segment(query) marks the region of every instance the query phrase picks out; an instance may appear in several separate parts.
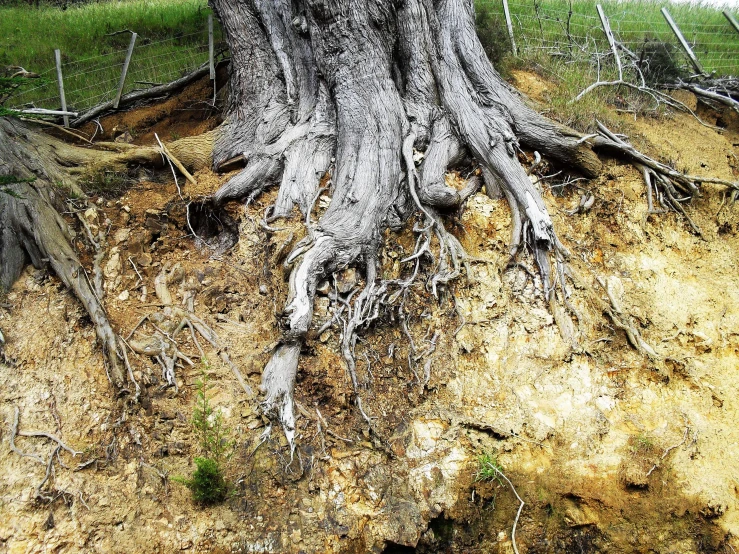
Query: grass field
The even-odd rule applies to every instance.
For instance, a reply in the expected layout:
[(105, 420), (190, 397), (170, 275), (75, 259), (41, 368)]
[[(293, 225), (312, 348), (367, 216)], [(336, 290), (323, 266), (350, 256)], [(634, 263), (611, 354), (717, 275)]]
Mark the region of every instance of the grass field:
[[(616, 80), (617, 71), (596, 10), (596, 3), (601, 3), (616, 38), (638, 57), (645, 60), (642, 70), (648, 83), (662, 84), (689, 77), (695, 72), (659, 10), (666, 6), (693, 49), (705, 71), (721, 76), (739, 75), (739, 36), (719, 10), (703, 5), (679, 4), (653, 0), (613, 1), (569, 0), (508, 0), (519, 56), (514, 58), (510, 53), (510, 40), (506, 31), (501, 0), (474, 0), (478, 17), (478, 31), (489, 52), (499, 52), (493, 56), (500, 59), (497, 66), (504, 74), (512, 68), (532, 69), (557, 84), (547, 95), (548, 114), (563, 123), (583, 131), (592, 132), (596, 118), (618, 127), (606, 105), (637, 114), (660, 114), (665, 105), (657, 106), (652, 97), (621, 87), (598, 88), (577, 102), (572, 101), (587, 86), (598, 80)], [(627, 69), (624, 78), (638, 84), (639, 78), (635, 71)], [(622, 52), (621, 56), (626, 66), (629, 57)]]
[[(70, 109), (82, 110), (109, 99), (114, 95), (130, 34), (113, 34), (127, 29), (139, 34), (127, 81), (126, 91), (172, 80), (207, 61), (207, 0), (102, 0), (95, 2), (72, 4), (65, 10), (47, 4), (33, 10), (24, 2), (0, 0), (0, 66), (19, 65), (42, 75), (42, 80), (30, 82), (26, 91), (6, 103), (13, 106), (33, 104), (48, 108), (59, 107), (53, 52), (55, 48), (61, 48), (67, 101)], [(559, 90), (549, 99), (552, 116), (581, 129), (605, 103), (619, 103), (629, 91), (603, 88), (574, 105), (570, 103), (577, 93), (598, 78), (615, 76), (612, 59), (606, 55), (608, 47), (592, 0), (509, 0), (519, 58), (504, 54), (510, 47), (500, 0), (475, 0), (480, 33), (497, 65), (503, 72), (512, 67), (532, 67), (559, 84)], [(660, 13), (661, 6), (667, 6), (706, 70), (721, 75), (739, 75), (739, 33), (733, 30), (719, 10), (705, 6), (646, 0), (623, 2), (604, 0), (602, 4), (617, 38), (637, 55), (660, 47), (660, 67), (687, 76), (693, 71)]]
[(205, 0), (128, 0), (124, 1), (106, 1), (76, 5), (64, 10), (48, 5), (33, 10), (27, 6), (0, 7), (0, 66), (19, 65), (28, 70), (42, 75), (42, 80), (32, 81), (23, 93), (12, 98), (8, 103), (15, 106), (33, 103), (39, 107), (53, 108), (59, 105), (54, 62), (54, 49), (61, 49), (67, 104), (70, 109), (81, 110), (113, 98), (130, 38), (130, 33), (114, 33), (127, 30), (139, 33), (127, 80), (126, 91), (173, 80), (207, 61), (208, 49), (207, 18), (210, 11)]
[[(720, 75), (739, 75), (739, 34), (730, 25), (719, 9), (699, 4), (673, 4), (667, 1), (649, 0), (620, 1), (566, 0), (508, 0), (515, 36), (521, 50), (528, 55), (537, 50), (556, 56), (574, 56), (595, 51), (606, 52), (608, 48), (595, 7), (599, 2), (603, 7), (617, 40), (638, 55), (644, 47), (646, 41), (670, 44), (668, 53), (678, 65), (688, 66), (687, 58), (679, 48), (677, 40), (660, 12), (660, 8), (666, 7), (690, 44), (705, 70)], [(505, 24), (501, 0), (476, 0), (476, 8), (486, 10), (499, 24)]]

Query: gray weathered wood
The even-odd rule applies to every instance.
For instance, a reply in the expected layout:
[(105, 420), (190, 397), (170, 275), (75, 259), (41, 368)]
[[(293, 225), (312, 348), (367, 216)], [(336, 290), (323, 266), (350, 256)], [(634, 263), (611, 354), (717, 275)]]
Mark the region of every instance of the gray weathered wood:
[[(67, 112), (67, 107), (64, 88), (61, 61), (61, 54), (59, 49), (55, 49), (55, 63), (56, 67), (58, 84), (61, 106), (61, 112)], [(64, 126), (69, 128), (69, 115), (65, 113), (63, 116)], [(23, 113), (32, 113), (27, 111)]]
[(601, 4), (596, 5), (597, 12), (601, 21), (604, 32), (606, 36), (617, 66), (619, 79), (623, 79), (623, 72), (620, 58), (614, 37), (611, 30), (609, 21), (605, 14)]
[(113, 108), (117, 110), (123, 91), (128, 69), (134, 49), (137, 33), (131, 33), (131, 37), (124, 62), (115, 98), (113, 102)]
[(28, 109), (17, 110), (19, 113), (24, 114), (45, 115), (52, 116), (63, 116), (65, 119), (66, 126), (69, 126), (68, 119), (69, 116), (76, 117), (78, 116), (78, 112), (72, 112), (64, 110), (51, 110), (40, 108), (26, 108)]
[(209, 13), (208, 18), (208, 28), (209, 50), (209, 74), (212, 81), (216, 76), (215, 72), (214, 55), (214, 40), (213, 19), (213, 15)]
[(209, 49), (209, 68), (210, 80), (213, 81), (213, 104), (215, 105), (217, 94), (217, 88), (215, 67), (214, 58), (214, 42), (213, 19), (213, 15), (209, 13), (208, 20), (208, 27)]
[(739, 32), (739, 22), (737, 22), (736, 18), (727, 10), (723, 10), (723, 14), (738, 34)]
[[(480, 188), (478, 179), (459, 192), (444, 184), (444, 174), (450, 164), (471, 152), (482, 168), (488, 194), (501, 190), (509, 201), (514, 221), (512, 252), (527, 244), (538, 260), (547, 297), (551, 295), (549, 252), (559, 246), (541, 194), (531, 183), (516, 156), (518, 141), (594, 176), (601, 164), (581, 135), (544, 118), (496, 73), (475, 33), (474, 5), (471, 0), (405, 0), (391, 10), (383, 0), (240, 1), (212, 0), (231, 52), (230, 93), (225, 122), (215, 143), (214, 158), (216, 168), (239, 157), (247, 166), (218, 190), (212, 199), (216, 205), (240, 197), (251, 198), (271, 184), (280, 184), (278, 198), (264, 223), (290, 214), (294, 205), (304, 212), (309, 232), (285, 261), (293, 267), (285, 310), (283, 340), (264, 370), (265, 412), (281, 423), (292, 446), (296, 432), (292, 397), (300, 347), (313, 322), (313, 301), (319, 280), (361, 259), (366, 269), (367, 288), (358, 298), (368, 300), (377, 275), (376, 254), (385, 227), (399, 227), (417, 209), (423, 212), (453, 263), (431, 279), (432, 289), (458, 275), (459, 258), (464, 255), (460, 243), (446, 232), (435, 209), (455, 207)], [(331, 201), (315, 226), (309, 214), (328, 170)], [(353, 384), (355, 379), (351, 350), (352, 331), (341, 343)], [(413, 151), (425, 153), (424, 161), (416, 169)], [(357, 408), (367, 420), (355, 388)], [(355, 316), (348, 328), (359, 326)]]
[(0, 194), (0, 290), (8, 290), (20, 274), (28, 259), (37, 268), (50, 267), (80, 301), (89, 315), (106, 356), (110, 378), (115, 387), (121, 388), (126, 383), (118, 356), (116, 337), (100, 299), (96, 294), (71, 242), (73, 234), (58, 211), (60, 194), (51, 183), (63, 182), (67, 176), (56, 158), (65, 148), (65, 144), (42, 135), (21, 122), (0, 118), (0, 158), (4, 162), (0, 168), (0, 175), (12, 175), (19, 181), (5, 187), (7, 193)]
[(512, 22), (511, 18), (508, 4), (508, 0), (502, 0), (506, 22), (508, 32), (511, 43), (512, 49), (514, 56), (518, 56), (517, 48), (514, 36)]
[(694, 68), (698, 73), (703, 74), (705, 73), (699, 61), (693, 52), (690, 46), (682, 34), (679, 28), (672, 18), (667, 9), (663, 7), (661, 10), (663, 16), (685, 51)]

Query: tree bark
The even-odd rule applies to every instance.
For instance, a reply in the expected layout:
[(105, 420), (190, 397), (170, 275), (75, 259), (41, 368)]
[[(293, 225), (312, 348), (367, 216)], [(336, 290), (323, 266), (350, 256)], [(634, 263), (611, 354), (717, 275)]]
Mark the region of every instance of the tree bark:
[(561, 247), (540, 193), (532, 184), (518, 160), (519, 142), (593, 177), (600, 169), (600, 161), (579, 134), (542, 117), (494, 71), (475, 33), (472, 0), (242, 0), (212, 0), (231, 48), (230, 97), (225, 123), (214, 145), (215, 166), (241, 155), (247, 166), (213, 195), (216, 203), (252, 197), (271, 184), (280, 184), (278, 198), (266, 220), (288, 216), (295, 205), (308, 216), (322, 180), (330, 184), (331, 204), (287, 259), (293, 266), (286, 305), (283, 340), (264, 370), (265, 412), (276, 415), (293, 445), (295, 424), (292, 396), (301, 343), (311, 326), (317, 284), (341, 268), (357, 264), (365, 268), (366, 288), (355, 302), (377, 303), (377, 292), (385, 285), (376, 282), (378, 249), (384, 228), (401, 226), (413, 213), (419, 212), (439, 241), (442, 256), (451, 260), (433, 282), (433, 288), (455, 276), (463, 253), (460, 244), (444, 230), (438, 211), (456, 207), (480, 187), (474, 179), (464, 191), (456, 191), (443, 182), (448, 167), (470, 154), (481, 167), (488, 195), (506, 195), (514, 218), (511, 253), (526, 243), (536, 257), (547, 297), (552, 289), (550, 254)]

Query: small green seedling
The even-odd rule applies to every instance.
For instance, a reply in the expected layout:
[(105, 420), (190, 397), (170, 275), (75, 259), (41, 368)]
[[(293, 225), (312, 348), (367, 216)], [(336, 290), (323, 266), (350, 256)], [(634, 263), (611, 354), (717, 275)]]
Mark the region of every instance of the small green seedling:
[(501, 485), (505, 485), (501, 477), (503, 474), (502, 467), (497, 459), (497, 455), (486, 452), (478, 457), (478, 468), (475, 480), (478, 482), (482, 481), (489, 482), (497, 482)]
[(175, 481), (185, 485), (191, 490), (193, 499), (197, 504), (211, 505), (225, 500), (228, 494), (229, 487), (224, 475), (224, 465), (233, 451), (234, 441), (229, 438), (230, 430), (223, 425), (222, 416), (220, 412), (212, 407), (208, 394), (211, 387), (208, 383), (207, 372), (207, 362), (204, 362), (203, 377), (196, 382), (197, 392), (195, 407), (193, 411), (192, 424), (198, 439), (200, 449), (203, 455), (194, 459), (197, 468), (190, 479), (175, 477)]

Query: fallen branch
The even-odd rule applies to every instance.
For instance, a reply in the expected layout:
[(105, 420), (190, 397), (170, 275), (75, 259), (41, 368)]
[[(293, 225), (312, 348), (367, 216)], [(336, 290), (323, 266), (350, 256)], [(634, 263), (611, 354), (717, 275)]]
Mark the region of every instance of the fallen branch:
[(155, 137), (160, 147), (162, 154), (167, 157), (169, 161), (177, 167), (185, 178), (193, 185), (197, 185), (197, 182), (191, 174), (187, 170), (184, 166), (166, 147), (159, 138), (155, 132)]
[(29, 108), (27, 109), (15, 110), (22, 114), (34, 115), (45, 116), (67, 116), (76, 117), (80, 114), (78, 112), (74, 112), (59, 110), (52, 110), (40, 108)]
[[(133, 91), (120, 97), (119, 108), (125, 105), (131, 104), (137, 101), (163, 95), (178, 89), (208, 74), (209, 74), (209, 66), (206, 64), (186, 75), (169, 83), (144, 90)], [(113, 101), (112, 100), (100, 104), (90, 109), (69, 124), (72, 127), (77, 127), (88, 121), (97, 117), (105, 112), (113, 110)], [(75, 112), (74, 117), (78, 116)]]

